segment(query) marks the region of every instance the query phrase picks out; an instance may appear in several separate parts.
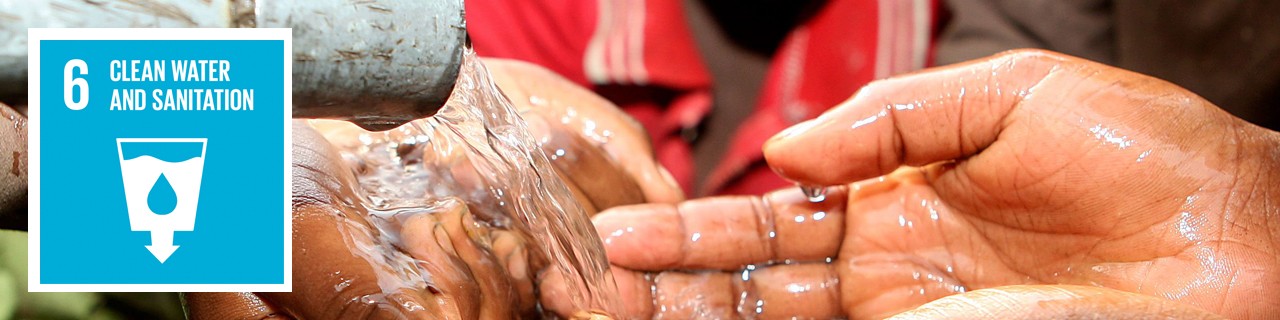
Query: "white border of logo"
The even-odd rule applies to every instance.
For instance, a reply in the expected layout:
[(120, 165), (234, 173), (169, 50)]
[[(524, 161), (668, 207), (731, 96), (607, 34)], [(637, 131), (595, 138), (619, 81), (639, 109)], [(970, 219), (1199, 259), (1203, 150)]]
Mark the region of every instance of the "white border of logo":
[[(28, 70), (29, 156), (28, 160), (29, 178), (28, 216), (29, 222), (28, 291), (36, 292), (290, 292), (292, 283), (292, 243), (291, 210), (292, 176), (291, 172), (292, 154), (291, 96), (292, 80), (292, 51), (291, 30), (287, 28), (228, 28), (224, 29), (206, 28), (99, 28), (79, 29), (57, 28), (30, 28), (28, 32)], [(40, 187), (40, 111), (41, 107), (40, 90), (40, 44), (41, 40), (283, 40), (284, 119), (284, 180), (282, 216), (283, 220), (284, 261), (283, 284), (44, 284), (40, 282)]]

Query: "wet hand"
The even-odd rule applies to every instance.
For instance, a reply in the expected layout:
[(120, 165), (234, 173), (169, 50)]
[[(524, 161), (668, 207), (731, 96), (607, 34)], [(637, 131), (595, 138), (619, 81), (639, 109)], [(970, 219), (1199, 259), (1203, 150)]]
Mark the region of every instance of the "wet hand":
[[(484, 211), (460, 201), (441, 201), (434, 206), (388, 219), (376, 218), (357, 203), (355, 172), (361, 172), (360, 161), (344, 160), (339, 151), (359, 150), (363, 130), (344, 121), (296, 121), (294, 129), (294, 285), (292, 293), (194, 293), (185, 295), (190, 316), (195, 319), (257, 319), (267, 317), (313, 319), (353, 318), (502, 319), (537, 316), (534, 283), (547, 262), (512, 231), (487, 226)], [(608, 102), (543, 69), (511, 61), (487, 60), (495, 82), (519, 108), (561, 176), (590, 213), (614, 206), (652, 201), (677, 202), (683, 197), (656, 162), (640, 128)]]
[[(544, 68), (528, 63), (515, 60), (484, 58), (483, 62), (490, 72), (493, 81), (521, 114), (534, 138), (578, 200), (590, 214), (619, 205), (643, 203), (674, 203), (684, 199), (684, 195), (668, 172), (657, 163), (645, 132), (641, 126), (609, 101)], [(341, 149), (356, 149), (362, 143), (357, 139), (364, 130), (350, 123), (342, 121), (312, 120), (312, 124), (333, 144)]]
[(1280, 134), (1245, 123), (1189, 92), (1167, 82), (1067, 56), (1037, 51), (1021, 51), (876, 82), (824, 115), (784, 132), (765, 146), (766, 159), (781, 175), (804, 184), (834, 186), (823, 203), (808, 203), (797, 190), (784, 190), (762, 197), (736, 197), (695, 200), (676, 205), (639, 205), (608, 210), (593, 219), (604, 240), (631, 318), (850, 317), (992, 318), (1098, 316), (1111, 317), (1142, 316), (1266, 318), (1280, 316), (1280, 302), (1260, 298), (1280, 295), (1280, 210)]
[(293, 253), (292, 292), (236, 293), (189, 293), (185, 295), (189, 316), (194, 319), (343, 319), (347, 318), (406, 319), (507, 319), (536, 314), (533, 288), (536, 258), (529, 253), (523, 240), (512, 231), (490, 227), (473, 207), (454, 198), (436, 201), (432, 205), (375, 214), (362, 205), (356, 193), (356, 179), (333, 145), (303, 121), (294, 121)]
[(684, 195), (668, 172), (658, 164), (643, 127), (610, 102), (590, 91), (544, 68), (522, 61), (499, 59), (484, 59), (485, 63), (493, 75), (494, 81), (520, 112), (538, 143), (564, 180), (591, 214), (620, 205), (643, 203), (674, 203), (684, 199)]

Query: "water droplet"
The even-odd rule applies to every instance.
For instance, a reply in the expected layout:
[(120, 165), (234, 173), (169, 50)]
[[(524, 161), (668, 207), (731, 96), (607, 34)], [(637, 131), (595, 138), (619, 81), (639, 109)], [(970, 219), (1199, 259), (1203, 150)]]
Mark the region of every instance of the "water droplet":
[(807, 197), (808, 201), (815, 203), (825, 201), (826, 187), (822, 186), (814, 186), (800, 185), (800, 188), (803, 194)]
[(538, 96), (534, 95), (530, 95), (529, 98), (529, 103), (532, 105), (537, 106), (541, 106), (547, 104), (547, 100)]
[(148, 199), (148, 206), (153, 213), (160, 215), (166, 215), (170, 213), (176, 208), (177, 200), (177, 195), (166, 176), (161, 174), (149, 192)]

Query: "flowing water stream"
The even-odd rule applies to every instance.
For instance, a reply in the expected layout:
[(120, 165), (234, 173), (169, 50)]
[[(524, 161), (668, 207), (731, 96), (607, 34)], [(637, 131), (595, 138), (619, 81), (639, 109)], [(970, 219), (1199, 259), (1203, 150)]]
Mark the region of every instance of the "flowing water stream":
[[(403, 250), (406, 217), (422, 214), (434, 214), (464, 205), (468, 214), (463, 220), (477, 227), (466, 232), (472, 240), (492, 250), (500, 241), (489, 233), (474, 230), (499, 230), (504, 234), (514, 235), (527, 251), (530, 270), (553, 269), (564, 275), (567, 297), (577, 310), (609, 314), (621, 309), (601, 244), (587, 215), (540, 149), (510, 101), (498, 90), (475, 54), (467, 52), (458, 81), (449, 102), (437, 115), (385, 132), (359, 133), (357, 147), (342, 150), (343, 160), (355, 171), (364, 207), (383, 241)], [(405, 278), (422, 278), (421, 285), (429, 291), (434, 281), (444, 281), (445, 274), (435, 274), (421, 266), (420, 258), (388, 254), (381, 259), (394, 268), (401, 268)], [(477, 277), (509, 277), (521, 271), (501, 270), (495, 273), (457, 268), (450, 272), (467, 272)], [(467, 259), (455, 252), (457, 259)]]

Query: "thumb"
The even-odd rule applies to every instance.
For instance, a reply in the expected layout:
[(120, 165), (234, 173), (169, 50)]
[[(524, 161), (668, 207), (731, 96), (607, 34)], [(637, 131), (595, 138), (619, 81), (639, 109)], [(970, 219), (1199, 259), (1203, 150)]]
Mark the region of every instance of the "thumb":
[(1194, 307), (1150, 296), (1098, 287), (1063, 285), (1016, 285), (972, 291), (942, 298), (890, 318), (894, 320), (925, 319), (1068, 319), (1091, 318), (1118, 319), (1225, 319), (1220, 316)]
[(1037, 85), (1065, 61), (1084, 61), (1045, 51), (1023, 50), (1005, 53), (994, 57), (887, 79), (869, 84), (851, 98), (817, 118), (794, 126), (773, 137), (764, 147), (765, 157), (774, 170), (784, 177), (804, 184), (829, 185), (848, 183), (889, 173), (902, 165), (919, 165), (971, 156), (993, 143), (1008, 123), (1010, 114), (1024, 98), (1034, 93)]
[(188, 319), (196, 320), (211, 319), (247, 319), (270, 320), (284, 320), (292, 318), (278, 311), (272, 306), (266, 303), (253, 293), (219, 293), (202, 292), (198, 293), (183, 293), (183, 304)]

